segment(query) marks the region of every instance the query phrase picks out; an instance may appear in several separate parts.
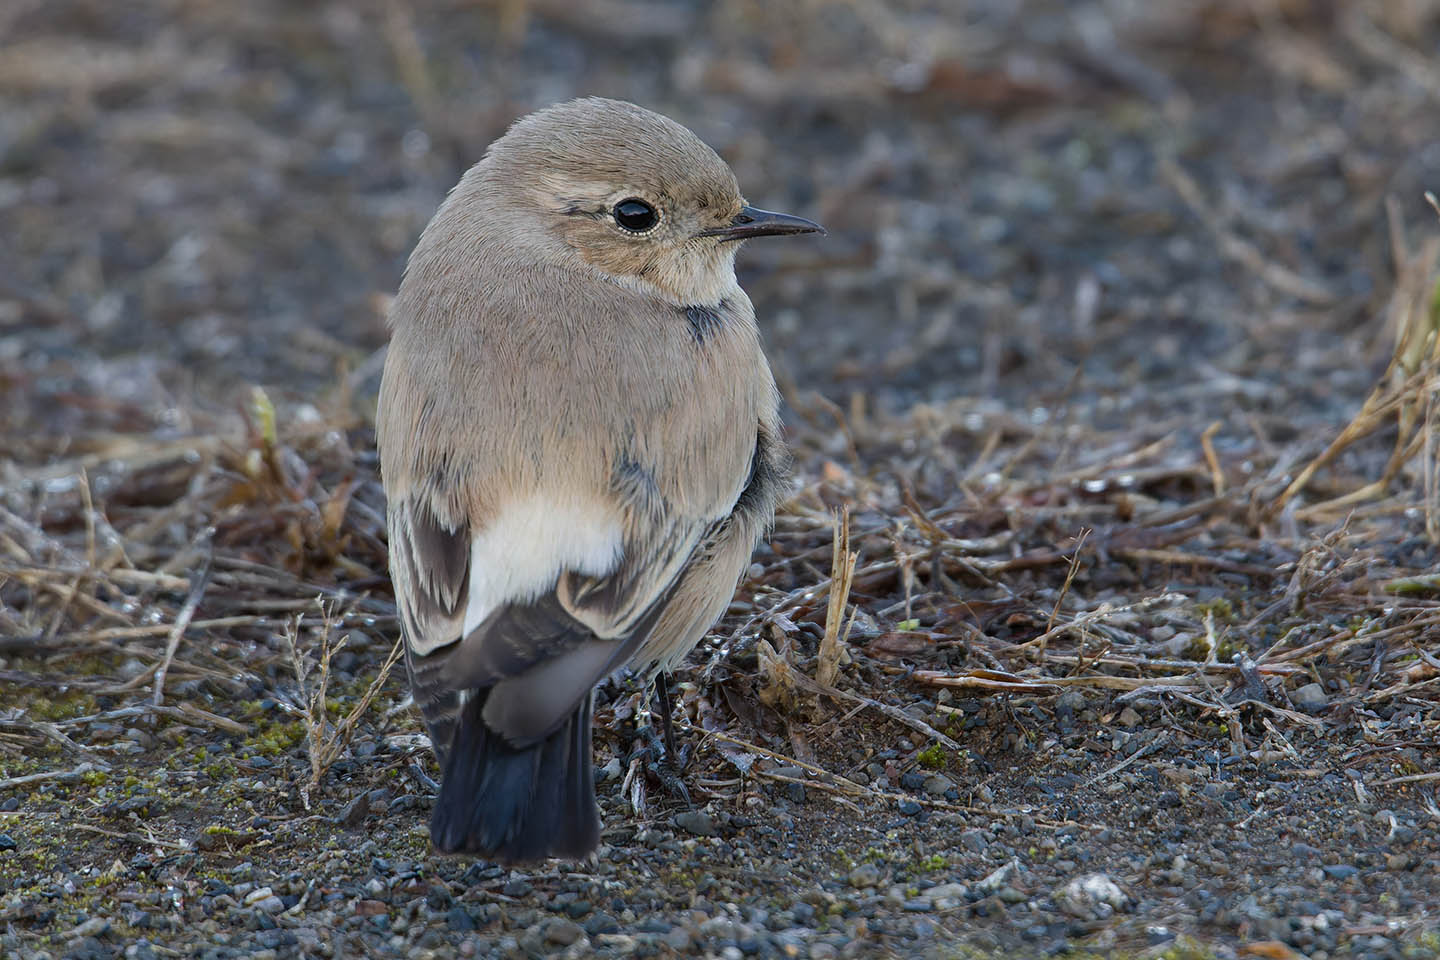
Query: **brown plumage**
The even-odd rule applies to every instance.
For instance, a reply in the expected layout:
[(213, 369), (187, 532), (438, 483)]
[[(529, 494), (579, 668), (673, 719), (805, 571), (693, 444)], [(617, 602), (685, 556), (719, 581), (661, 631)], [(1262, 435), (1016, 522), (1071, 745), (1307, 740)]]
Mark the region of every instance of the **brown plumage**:
[(391, 571), (405, 635), (412, 687), (444, 772), (431, 827), (436, 848), (512, 862), (589, 853), (599, 841), (590, 756), (591, 690), (616, 669), (663, 670), (686, 654), (724, 610), (757, 539), (772, 519), (785, 468), (774, 383), (763, 353), (751, 303), (734, 279), (736, 238), (818, 231), (818, 224), (747, 207), (727, 165), (689, 130), (629, 103), (587, 98), (555, 106), (519, 120), (459, 182), (421, 235), (390, 316), (393, 332), (379, 400), (378, 437), (388, 507)]

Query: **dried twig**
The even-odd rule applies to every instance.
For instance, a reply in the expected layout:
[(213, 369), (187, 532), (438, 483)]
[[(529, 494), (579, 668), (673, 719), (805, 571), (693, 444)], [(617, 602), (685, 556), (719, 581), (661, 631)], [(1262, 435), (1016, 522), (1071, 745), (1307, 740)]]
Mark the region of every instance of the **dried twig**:
[[(303, 618), (296, 616), (287, 626), (284, 636), (291, 659), (291, 665), (302, 692), (302, 702), (297, 704), (306, 730), (306, 743), (311, 772), (308, 782), (301, 787), (301, 796), (305, 809), (309, 810), (311, 793), (318, 788), (325, 774), (348, 747), (357, 723), (385, 682), (402, 652), (401, 639), (397, 637), (388, 656), (358, 702), (337, 723), (331, 724), (326, 710), (331, 658), (347, 644), (348, 636), (332, 644), (331, 637), (337, 620), (333, 603), (317, 597), (322, 619), (319, 641), (320, 653), (318, 664), (312, 668), (300, 652), (298, 640)], [(318, 679), (311, 681), (318, 670)]]
[(843, 638), (841, 632), (858, 554), (850, 551), (849, 512), (847, 507), (836, 513), (833, 545), (831, 583), (825, 633), (820, 645), (816, 668), (816, 681), (825, 686), (833, 686), (842, 661), (846, 657), (845, 648), (854, 619), (845, 627)]
[(208, 556), (192, 580), (192, 586), (185, 602), (178, 614), (167, 640), (165, 652), (162, 660), (155, 671), (153, 703), (159, 705), (163, 703), (165, 679), (176, 654), (181, 640), (192, 619), (207, 586), (210, 567), (210, 560)]

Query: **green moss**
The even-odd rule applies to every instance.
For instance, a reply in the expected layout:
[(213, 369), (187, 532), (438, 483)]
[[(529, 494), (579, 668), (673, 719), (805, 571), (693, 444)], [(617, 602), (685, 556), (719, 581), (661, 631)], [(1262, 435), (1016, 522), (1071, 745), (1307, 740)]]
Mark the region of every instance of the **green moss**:
[(945, 767), (948, 759), (945, 751), (940, 744), (934, 744), (917, 754), (917, 759), (921, 766), (930, 770), (939, 770)]
[(1208, 601), (1198, 601), (1195, 605), (1195, 609), (1202, 619), (1209, 614), (1218, 622), (1232, 622), (1235, 617), (1234, 607), (1228, 599), (1223, 597), (1218, 597)]

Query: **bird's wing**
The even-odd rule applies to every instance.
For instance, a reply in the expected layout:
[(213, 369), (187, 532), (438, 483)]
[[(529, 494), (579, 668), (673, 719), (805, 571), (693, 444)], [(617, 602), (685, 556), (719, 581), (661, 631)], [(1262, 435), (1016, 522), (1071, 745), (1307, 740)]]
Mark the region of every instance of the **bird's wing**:
[(689, 563), (729, 520), (728, 511), (711, 518), (654, 517), (641, 536), (626, 536), (625, 518), (593, 508), (578, 509), (537, 494), (503, 509), (486, 529), (474, 531), (466, 521), (443, 523), (431, 498), (415, 490), (390, 502), (391, 570), (405, 635), (413, 695), (425, 716), (442, 756), (464, 703), (479, 690), (486, 690), (485, 723), (517, 747), (541, 740), (569, 716), (597, 682), (627, 662), (648, 639), (663, 616)]

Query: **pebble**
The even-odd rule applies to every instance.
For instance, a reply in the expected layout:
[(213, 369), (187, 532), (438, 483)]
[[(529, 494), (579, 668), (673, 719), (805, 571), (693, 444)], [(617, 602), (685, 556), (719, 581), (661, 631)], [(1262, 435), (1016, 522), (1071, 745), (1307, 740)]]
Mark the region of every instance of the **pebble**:
[(282, 912), (286, 909), (284, 901), (279, 897), (271, 895), (258, 901), (253, 904), (254, 908), (265, 913), (274, 915)]
[(956, 785), (948, 778), (942, 775), (933, 775), (925, 779), (922, 786), (925, 793), (931, 796), (943, 796)]
[(584, 936), (584, 931), (580, 925), (571, 920), (561, 919), (550, 924), (545, 933), (545, 938), (548, 942), (563, 946), (568, 946), (574, 943)]
[(1324, 689), (1319, 683), (1311, 682), (1296, 689), (1290, 696), (1291, 701), (1298, 709), (1314, 714), (1328, 705), (1329, 698)]
[(944, 883), (923, 891), (923, 895), (938, 905), (942, 901), (957, 901), (965, 899), (969, 891), (968, 887), (959, 883)]
[(1008, 884), (1019, 875), (1021, 869), (1018, 859), (1012, 859), (993, 871), (976, 884), (975, 889), (981, 896), (987, 896), (996, 892)]
[(70, 940), (88, 937), (98, 937), (110, 930), (110, 922), (105, 917), (91, 917), (61, 935), (63, 939)]
[(714, 822), (710, 815), (701, 810), (689, 810), (675, 815), (674, 822), (676, 826), (694, 835), (701, 836), (712, 836), (716, 833)]
[(1081, 920), (1104, 920), (1128, 905), (1128, 898), (1122, 889), (1105, 874), (1089, 874), (1071, 881), (1051, 895), (1055, 902), (1062, 910)]
[(335, 823), (342, 826), (353, 828), (361, 824), (370, 811), (370, 791), (362, 791), (347, 804), (334, 819)]
[(881, 875), (879, 867), (869, 862), (858, 866), (851, 870), (848, 878), (850, 886), (857, 888), (869, 888), (878, 885)]

